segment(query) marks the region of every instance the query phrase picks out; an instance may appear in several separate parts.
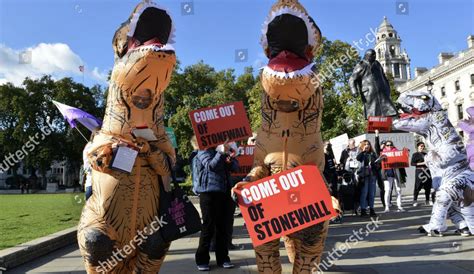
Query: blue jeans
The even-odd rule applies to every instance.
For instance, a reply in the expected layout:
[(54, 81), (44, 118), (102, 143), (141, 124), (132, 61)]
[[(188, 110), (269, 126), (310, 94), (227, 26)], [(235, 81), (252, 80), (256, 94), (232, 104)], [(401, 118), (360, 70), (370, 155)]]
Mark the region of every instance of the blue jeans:
[(362, 187), (361, 192), (360, 203), (361, 209), (366, 209), (367, 207), (367, 196), (368, 198), (369, 207), (372, 209), (374, 208), (374, 203), (376, 188), (376, 178), (373, 174), (364, 178), (364, 184)]

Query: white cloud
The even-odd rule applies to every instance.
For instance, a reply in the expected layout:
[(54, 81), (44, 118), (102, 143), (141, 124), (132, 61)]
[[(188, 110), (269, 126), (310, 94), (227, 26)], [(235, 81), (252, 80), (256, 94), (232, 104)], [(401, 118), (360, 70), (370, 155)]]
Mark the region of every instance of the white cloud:
[[(17, 85), (21, 85), (23, 81), (26, 77), (37, 78), (47, 74), (51, 75), (56, 79), (64, 77), (80, 77), (82, 73), (79, 70), (79, 66), (84, 64), (83, 60), (75, 53), (71, 49), (67, 44), (61, 43), (48, 44), (46, 43), (42, 43), (26, 49), (12, 49), (3, 44), (0, 44), (0, 84), (11, 82)], [(96, 66), (92, 71), (88, 71), (86, 66), (85, 76), (95, 79), (103, 84), (107, 79), (107, 75), (106, 71), (100, 72)]]

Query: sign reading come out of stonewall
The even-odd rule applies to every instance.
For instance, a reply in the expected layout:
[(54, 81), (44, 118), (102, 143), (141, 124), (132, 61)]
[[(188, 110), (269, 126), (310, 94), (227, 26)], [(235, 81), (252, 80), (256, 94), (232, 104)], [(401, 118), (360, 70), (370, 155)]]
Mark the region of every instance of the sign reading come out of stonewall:
[(285, 171), (245, 185), (240, 189), (235, 191), (237, 195), (241, 211), (254, 246), (258, 246), (270, 241), (295, 232), (337, 216), (336, 212), (332, 206), (332, 199), (320, 173), (316, 166), (300, 166), (293, 169)]
[(196, 136), (199, 148), (201, 150), (219, 145), (224, 143), (227, 141), (234, 141), (246, 139), (252, 135), (250, 124), (246, 114), (244, 106), (242, 102), (231, 103), (192, 111), (189, 114), (194, 132)]

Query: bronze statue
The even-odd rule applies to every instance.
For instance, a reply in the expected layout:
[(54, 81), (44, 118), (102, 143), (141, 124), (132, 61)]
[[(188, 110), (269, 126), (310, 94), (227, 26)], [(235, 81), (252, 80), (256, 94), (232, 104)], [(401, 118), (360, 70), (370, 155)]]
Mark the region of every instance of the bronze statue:
[(398, 113), (390, 97), (390, 86), (381, 65), (376, 59), (376, 52), (372, 48), (366, 51), (363, 59), (355, 66), (353, 73), (349, 80), (349, 84), (351, 89), (352, 95), (356, 98), (360, 93), (364, 107), (364, 113), (366, 120), (370, 116), (396, 116)]

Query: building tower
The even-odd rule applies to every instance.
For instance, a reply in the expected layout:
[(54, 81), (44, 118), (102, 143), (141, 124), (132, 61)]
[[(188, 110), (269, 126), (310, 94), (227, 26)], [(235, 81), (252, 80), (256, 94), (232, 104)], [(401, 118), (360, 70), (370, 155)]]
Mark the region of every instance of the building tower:
[(401, 51), (401, 39), (394, 27), (389, 22), (385, 16), (383, 21), (378, 28), (377, 33), (375, 49), (377, 55), (377, 59), (381, 64), (384, 70), (385, 74), (390, 74), (394, 77), (394, 82), (396, 86), (406, 82), (411, 79), (410, 60), (406, 51), (406, 50)]

